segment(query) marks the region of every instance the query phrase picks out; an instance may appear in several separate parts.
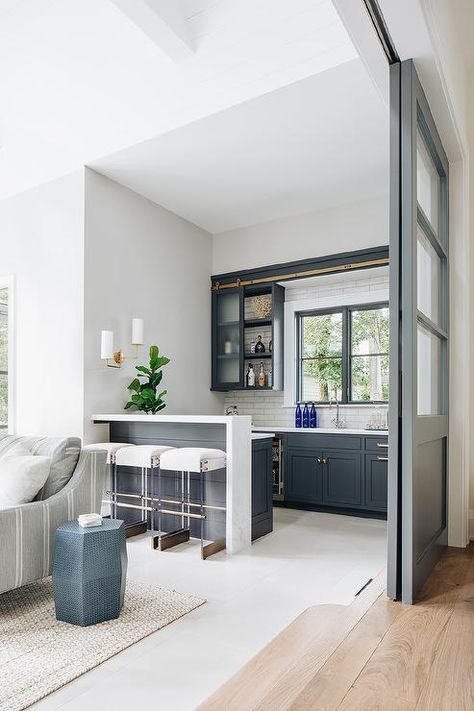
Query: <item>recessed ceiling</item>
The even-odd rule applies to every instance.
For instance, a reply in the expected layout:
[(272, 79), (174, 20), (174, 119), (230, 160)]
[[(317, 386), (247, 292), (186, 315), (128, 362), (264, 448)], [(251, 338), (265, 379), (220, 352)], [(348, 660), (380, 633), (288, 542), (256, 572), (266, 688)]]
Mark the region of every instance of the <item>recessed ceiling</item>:
[(386, 194), (388, 190), (388, 111), (360, 60), (355, 60), (272, 92), (115, 154), (91, 163), (91, 167), (211, 232), (216, 233), (277, 218), (309, 212)]
[[(94, 159), (137, 143), (353, 59), (357, 54), (330, 0), (175, 0), (192, 49), (189, 57), (180, 62), (173, 62), (163, 49), (110, 0), (0, 0), (0, 143), (3, 152), (0, 164), (0, 199), (65, 174)], [(157, 11), (166, 3), (155, 3)]]

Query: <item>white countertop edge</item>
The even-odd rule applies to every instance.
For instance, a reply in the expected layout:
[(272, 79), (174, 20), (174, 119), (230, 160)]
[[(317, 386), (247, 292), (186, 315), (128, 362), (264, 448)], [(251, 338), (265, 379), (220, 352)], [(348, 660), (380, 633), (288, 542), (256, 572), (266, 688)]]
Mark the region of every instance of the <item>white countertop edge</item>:
[(110, 414), (93, 414), (90, 419), (94, 422), (148, 422), (163, 423), (167, 422), (176, 423), (181, 423), (226, 424), (230, 424), (236, 419), (243, 421), (247, 420), (250, 424), (251, 420), (251, 416), (237, 416), (233, 415), (229, 416), (219, 415), (160, 415), (134, 414), (119, 414), (114, 413)]
[(252, 432), (251, 437), (252, 440), (256, 440), (273, 438), (276, 434), (272, 431), (273, 432), (258, 433)]
[(356, 429), (316, 428), (277, 427), (260, 427), (256, 426), (252, 428), (252, 432), (269, 432), (278, 433), (293, 432), (309, 434), (320, 434), (353, 435), (376, 436), (388, 436), (388, 430), (374, 430)]

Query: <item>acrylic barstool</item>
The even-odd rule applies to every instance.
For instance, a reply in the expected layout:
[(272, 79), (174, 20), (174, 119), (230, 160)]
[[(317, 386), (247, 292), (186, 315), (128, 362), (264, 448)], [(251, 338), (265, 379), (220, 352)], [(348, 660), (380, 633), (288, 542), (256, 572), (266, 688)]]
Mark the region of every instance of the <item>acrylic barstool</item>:
[[(162, 470), (181, 472), (182, 480), (181, 501), (172, 502), (168, 500), (167, 503), (182, 503), (182, 511), (162, 510), (161, 488), (159, 488), (157, 500), (159, 513), (169, 513), (182, 517), (182, 528), (166, 535), (170, 544), (166, 547), (190, 540), (190, 523), (192, 519), (200, 520), (201, 556), (203, 560), (213, 554), (225, 549), (226, 545), (225, 537), (204, 545), (204, 522), (206, 518), (205, 510), (210, 508), (225, 511), (225, 507), (206, 505), (204, 498), (204, 478), (207, 472), (226, 468), (226, 454), (223, 450), (206, 448), (184, 447), (169, 450), (161, 456), (158, 478), (159, 487), (161, 487), (161, 474)], [(200, 502), (191, 501), (190, 477), (191, 473), (200, 473)], [(187, 496), (184, 491), (184, 483), (185, 475), (187, 480)], [(191, 508), (199, 508), (199, 513), (192, 512)], [(159, 540), (157, 548), (164, 550)], [(187, 528), (183, 525), (187, 518)]]
[[(137, 499), (141, 500), (139, 504), (135, 504), (118, 502), (116, 506), (132, 509), (138, 509), (142, 511), (142, 519), (144, 523), (148, 524), (148, 514), (150, 514), (150, 523), (149, 527), (152, 532), (154, 531), (154, 514), (157, 510), (154, 505), (155, 503), (153, 484), (155, 475), (160, 470), (160, 459), (165, 453), (173, 448), (167, 446), (149, 445), (136, 445), (132, 448), (124, 448), (119, 450), (116, 454), (113, 466), (114, 472), (114, 479), (117, 480), (117, 468), (121, 466), (127, 466), (141, 469), (141, 494), (132, 493), (118, 492), (120, 498)], [(150, 493), (148, 489), (148, 471), (150, 475)], [(154, 543), (155, 537), (152, 537), (152, 544)]]
[(83, 449), (88, 450), (94, 450), (99, 449), (107, 451), (107, 460), (106, 458), (107, 469), (106, 494), (112, 498), (109, 500), (103, 499), (102, 504), (111, 506), (111, 517), (115, 519), (117, 516), (117, 503), (116, 498), (117, 486), (117, 482), (115, 478), (116, 473), (114, 467), (116, 454), (120, 449), (132, 447), (136, 446), (130, 443), (116, 442), (107, 442), (103, 443), (97, 443), (84, 446)]

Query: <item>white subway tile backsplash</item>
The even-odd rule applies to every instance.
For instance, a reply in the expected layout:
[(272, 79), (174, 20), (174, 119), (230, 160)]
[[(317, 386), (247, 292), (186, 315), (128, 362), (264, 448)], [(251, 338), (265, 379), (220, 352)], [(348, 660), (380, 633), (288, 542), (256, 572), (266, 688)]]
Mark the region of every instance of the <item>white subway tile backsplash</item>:
[[(294, 408), (284, 407), (284, 393), (280, 391), (257, 391), (237, 391), (227, 394), (225, 398), (225, 407), (236, 405), (240, 415), (251, 415), (254, 426), (283, 427), (290, 427), (294, 425)], [(380, 292), (380, 300), (384, 300), (388, 291), (388, 275), (372, 276), (367, 272), (365, 277), (349, 283), (343, 275), (339, 282), (324, 285), (287, 288), (285, 292), (285, 301), (291, 302), (304, 300), (313, 302), (315, 309), (323, 303), (328, 304), (323, 300), (349, 295), (353, 297), (360, 293), (362, 303), (367, 292)], [(348, 427), (360, 429), (365, 428), (374, 412), (374, 407), (369, 405), (362, 406), (348, 405), (341, 407), (341, 415)], [(335, 409), (320, 405), (318, 409), (319, 427), (330, 427), (335, 416)], [(261, 335), (266, 348), (271, 337), (271, 330), (261, 327), (255, 330), (247, 329), (246, 350), (250, 348), (250, 340), (254, 339), (257, 335)], [(387, 406), (379, 406), (385, 418)]]
[[(226, 395), (225, 402), (226, 407), (233, 405), (237, 406), (240, 415), (250, 415), (254, 426), (283, 427), (290, 427), (294, 425), (294, 409), (283, 406), (284, 397), (281, 391), (269, 393), (237, 391)], [(375, 408), (369, 405), (365, 406), (348, 405), (341, 407), (341, 415), (348, 427), (360, 429), (365, 428)], [(335, 409), (327, 406), (321, 406), (317, 408), (318, 412), (319, 426), (324, 427), (330, 427), (335, 416)], [(379, 406), (385, 416), (387, 406)]]

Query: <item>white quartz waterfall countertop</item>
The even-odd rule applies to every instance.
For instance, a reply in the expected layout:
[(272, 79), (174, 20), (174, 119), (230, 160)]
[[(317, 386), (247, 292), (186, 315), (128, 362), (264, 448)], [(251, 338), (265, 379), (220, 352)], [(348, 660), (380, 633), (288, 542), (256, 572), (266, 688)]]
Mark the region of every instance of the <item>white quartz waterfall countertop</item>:
[(129, 414), (113, 414), (92, 414), (91, 419), (95, 422), (139, 422), (174, 423), (219, 424), (228, 424), (237, 419), (241, 421), (246, 420), (251, 421), (250, 416), (239, 416), (233, 415), (229, 416), (221, 415), (156, 415), (139, 413)]
[(256, 433), (267, 432), (274, 432), (278, 433), (293, 432), (309, 434), (316, 434), (357, 435), (361, 435), (388, 436), (388, 430), (351, 429), (347, 428), (338, 429), (334, 428), (307, 428), (285, 427), (258, 427), (256, 426), (252, 428), (252, 432)]
[[(212, 442), (221, 442), (226, 452), (225, 481), (226, 511), (226, 549), (227, 555), (235, 554), (251, 545), (251, 487), (252, 437), (250, 416), (156, 414), (150, 415), (138, 412), (132, 413), (108, 413), (92, 414), (91, 419), (97, 425), (104, 423), (109, 426), (113, 436), (121, 437), (125, 435), (131, 438), (126, 440), (133, 443), (137, 431), (147, 430), (150, 439), (156, 438), (162, 441), (168, 438), (170, 445), (184, 446), (182, 442), (189, 442), (188, 446), (197, 447), (196, 441), (204, 448), (217, 446)], [(263, 434), (261, 438), (270, 438), (272, 434)], [(114, 430), (119, 433), (114, 435)]]

